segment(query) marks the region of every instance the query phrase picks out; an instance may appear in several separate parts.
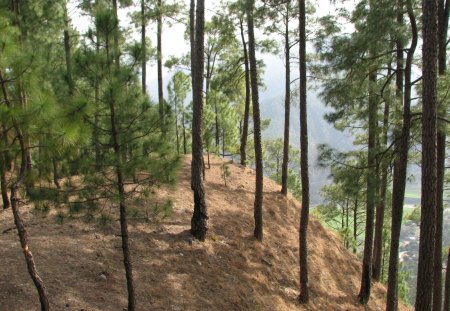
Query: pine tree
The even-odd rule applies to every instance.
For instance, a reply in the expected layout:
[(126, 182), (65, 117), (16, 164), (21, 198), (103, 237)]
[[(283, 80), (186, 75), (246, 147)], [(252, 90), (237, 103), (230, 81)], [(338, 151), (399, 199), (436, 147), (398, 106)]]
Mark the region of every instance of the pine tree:
[(202, 126), (203, 102), (203, 96), (202, 92), (203, 86), (204, 50), (205, 5), (204, 0), (197, 0), (196, 6), (195, 25), (195, 36), (192, 60), (193, 68), (192, 67), (193, 101), (192, 140), (192, 153), (191, 176), (191, 186), (194, 196), (194, 210), (191, 222), (191, 232), (194, 237), (201, 241), (205, 240), (208, 227), (207, 223), (208, 215), (205, 199), (205, 192), (202, 179), (203, 157)]
[(249, 58), (251, 82), (251, 87), (253, 110), (254, 136), (256, 171), (255, 190), (254, 213), (255, 226), (254, 231), (254, 236), (258, 241), (262, 242), (263, 238), (263, 217), (262, 213), (263, 205), (263, 170), (262, 157), (261, 134), (261, 126), (259, 102), (258, 81), (258, 72), (256, 58), (256, 50), (254, 30), (254, 20), (253, 16), (254, 12), (254, 0), (246, 0), (246, 8), (248, 32)]
[[(412, 77), (411, 72), (414, 53), (417, 45), (418, 35), (416, 23), (411, 1), (407, 1), (406, 6), (411, 25), (412, 39), (407, 55), (404, 71), (405, 86), (403, 93), (403, 122), (401, 132), (396, 144), (397, 154), (394, 164), (393, 191), (392, 204), (391, 239), (389, 267), (388, 289), (387, 298), (387, 303), (386, 310), (397, 310), (398, 306), (398, 257), (401, 227), (403, 215), (403, 209), (405, 190), (410, 136), (411, 120), (411, 114), (410, 110), (411, 102), (411, 90), (412, 86), (411, 79)], [(403, 4), (397, 10), (402, 11)]]
[(309, 303), (308, 252), (307, 235), (307, 231), (309, 219), (309, 179), (308, 150), (308, 138), (307, 115), (307, 103), (306, 50), (306, 19), (305, 0), (299, 0), (299, 44), (300, 66), (300, 138), (301, 160), (300, 167), (301, 173), (302, 195), (302, 204), (300, 220), (299, 237), (299, 251), (300, 273), (300, 293), (298, 299), (301, 303)]
[[(434, 277), (433, 300), (433, 311), (440, 311), (442, 307), (442, 243), (443, 215), (444, 177), (445, 173), (446, 133), (446, 124), (439, 121), (437, 129), (437, 185), (436, 196), (436, 234), (434, 250)], [(439, 46), (438, 51), (438, 72), (440, 79), (444, 76), (447, 70), (447, 56), (446, 51), (447, 39), (448, 23), (450, 7), (450, 1), (446, 0), (438, 0), (438, 42)], [(438, 115), (446, 117), (445, 107), (441, 98), (438, 110)]]
[(422, 181), (421, 212), (419, 255), (417, 282), (417, 291), (415, 307), (417, 311), (427, 310), (431, 310), (432, 306), (434, 254), (434, 249), (436, 225), (436, 145), (437, 119), (437, 58), (438, 56), (437, 1), (433, 0), (424, 0), (422, 7), (422, 26), (423, 36), (422, 59), (422, 77), (423, 81), (422, 98)]

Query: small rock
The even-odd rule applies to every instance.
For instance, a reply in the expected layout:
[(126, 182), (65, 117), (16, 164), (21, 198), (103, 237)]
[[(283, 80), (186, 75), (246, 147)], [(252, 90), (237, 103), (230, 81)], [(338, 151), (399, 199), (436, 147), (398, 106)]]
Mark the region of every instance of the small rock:
[(199, 266), (202, 266), (202, 263), (198, 260), (196, 261)]
[(101, 275), (100, 273), (100, 278), (103, 280), (107, 280), (107, 276), (103, 273)]
[(179, 255), (183, 257), (184, 255), (184, 254), (180, 252)]
[(262, 262), (269, 266), (272, 266), (273, 265), (270, 260), (264, 257), (261, 259)]

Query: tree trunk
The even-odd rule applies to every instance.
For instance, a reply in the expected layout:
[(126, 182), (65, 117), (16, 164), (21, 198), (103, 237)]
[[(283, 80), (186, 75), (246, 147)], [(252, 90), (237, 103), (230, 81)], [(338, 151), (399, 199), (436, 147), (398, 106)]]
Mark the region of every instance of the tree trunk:
[(357, 223), (358, 225), (357, 219), (358, 205), (358, 201), (356, 198), (353, 211), (353, 236), (354, 240), (353, 253), (356, 254), (357, 252)]
[[(376, 281), (380, 281), (382, 266), (383, 233), (386, 199), (387, 185), (388, 169), (388, 165), (387, 161), (383, 158), (381, 165), (380, 195), (380, 199), (377, 205), (376, 212), (375, 233), (373, 255), (373, 259), (372, 278)], [(389, 103), (390, 102), (386, 101), (385, 106), (383, 128), (383, 148), (387, 147), (388, 132), (389, 110)]]
[(53, 179), (54, 183), (58, 190), (59, 189), (60, 189), (59, 179), (58, 168), (58, 160), (55, 158), (52, 159), (53, 171)]
[[(441, 311), (442, 305), (442, 244), (443, 222), (443, 203), (444, 187), (445, 165), (445, 158), (446, 148), (445, 144), (446, 140), (446, 123), (441, 122), (437, 129), (437, 181), (436, 214), (436, 229), (434, 261), (435, 261), (434, 272), (433, 305), (433, 311)], [(446, 72), (446, 54), (447, 34), (449, 14), (449, 0), (439, 0), (438, 7), (438, 40), (439, 44), (438, 53), (438, 70), (440, 76), (444, 76)], [(438, 114), (445, 118), (446, 114), (444, 104), (442, 107), (438, 107)]]
[(309, 189), (308, 156), (308, 141), (307, 118), (307, 111), (306, 56), (306, 23), (305, 0), (299, 0), (299, 39), (300, 71), (300, 137), (301, 159), (300, 168), (301, 172), (302, 192), (302, 203), (299, 234), (299, 251), (300, 273), (300, 293), (298, 299), (300, 303), (308, 303), (309, 299), (308, 278), (308, 256), (307, 233), (309, 218)]
[(286, 197), (288, 190), (288, 173), (289, 151), (289, 138), (290, 116), (290, 91), (290, 54), (289, 31), (289, 4), (286, 4), (285, 31), (284, 35), (285, 45), (285, 100), (284, 133), (283, 156), (282, 168), (281, 183), (281, 193)]
[[(410, 110), (411, 100), (411, 70), (413, 58), (417, 44), (418, 36), (417, 28), (411, 1), (409, 0), (406, 4), (411, 26), (412, 38), (411, 44), (407, 54), (406, 62), (404, 70), (404, 76), (405, 82), (403, 104), (403, 123), (401, 133), (396, 146), (397, 152), (397, 156), (394, 163), (393, 190), (392, 199), (391, 241), (389, 263), (387, 300), (386, 311), (395, 311), (398, 307), (398, 257), (400, 238), (401, 227), (403, 215), (403, 209), (406, 180), (410, 134), (411, 120)], [(401, 89), (398, 93), (401, 94)]]
[(368, 163), (366, 199), (366, 219), (365, 234), (364, 251), (362, 268), (361, 285), (360, 292), (358, 296), (361, 304), (367, 304), (370, 297), (371, 287), (373, 239), (374, 229), (374, 212), (376, 200), (376, 186), (377, 182), (376, 171), (376, 153), (377, 112), (377, 100), (375, 92), (376, 84), (376, 73), (370, 73), (369, 78), (369, 84), (368, 133)]
[(127, 282), (128, 298), (128, 311), (134, 311), (136, 305), (134, 284), (133, 277), (133, 271), (131, 259), (131, 255), (129, 245), (129, 239), (125, 198), (126, 195), (124, 186), (121, 155), (121, 147), (119, 142), (118, 133), (115, 117), (115, 110), (112, 92), (111, 90), (110, 108), (111, 118), (111, 124), (112, 136), (114, 151), (117, 163), (116, 168), (117, 186), (119, 197), (120, 223), (121, 229), (122, 249)]
[(263, 168), (262, 157), (261, 134), (261, 127), (258, 86), (258, 72), (255, 52), (256, 48), (254, 30), (254, 21), (253, 17), (254, 9), (254, 0), (247, 0), (247, 15), (248, 33), (249, 55), (251, 83), (251, 87), (253, 110), (254, 132), (255, 161), (256, 167), (255, 195), (254, 208), (254, 222), (255, 220), (254, 236), (258, 241), (262, 242), (263, 238), (263, 217), (262, 213), (263, 197)]
[[(134, 311), (136, 307), (135, 289), (134, 287), (133, 272), (129, 242), (127, 216), (125, 201), (126, 194), (124, 186), (122, 162), (122, 147), (119, 138), (119, 130), (117, 126), (115, 100), (113, 86), (110, 84), (109, 89), (110, 94), (109, 105), (110, 114), (111, 134), (112, 144), (116, 161), (115, 172), (116, 170), (116, 182), (119, 198), (120, 223), (121, 229), (122, 248), (124, 265), (126, 276), (128, 296), (128, 311)], [(112, 71), (110, 62), (108, 62), (108, 73), (112, 81), (115, 74), (118, 74), (119, 68), (120, 70), (119, 58), (116, 56), (115, 61), (115, 67), (117, 72)], [(114, 55), (120, 55), (119, 47), (114, 41)], [(108, 40), (106, 46), (107, 59), (109, 60), (109, 51)], [(118, 37), (118, 19), (117, 21), (115, 33)], [(117, 10), (114, 15), (117, 16)]]
[(203, 96), (202, 91), (203, 87), (204, 53), (204, 28), (205, 20), (204, 13), (205, 11), (204, 0), (197, 0), (196, 12), (195, 43), (194, 48), (192, 73), (193, 77), (193, 109), (192, 132), (192, 153), (191, 176), (191, 186), (194, 196), (194, 212), (191, 221), (191, 232), (194, 237), (201, 241), (205, 240), (208, 227), (207, 221), (208, 217), (207, 208), (205, 200), (205, 194), (202, 177), (202, 170), (204, 166), (203, 159), (202, 125), (203, 105)]
[(6, 167), (4, 162), (5, 160), (3, 156), (2, 162), (1, 173), (1, 191), (2, 195), (3, 209), (8, 209), (10, 206), (10, 202), (7, 191), (6, 169)]
[[(94, 92), (95, 100), (94, 124), (93, 133), (93, 138), (95, 153), (95, 166), (97, 171), (101, 170), (102, 164), (102, 157), (100, 139), (100, 118), (99, 114), (100, 98), (100, 78), (98, 72), (95, 72)], [(100, 38), (97, 30), (96, 33), (96, 56), (100, 55), (100, 41), (99, 43)]]
[(243, 126), (241, 140), (240, 151), (241, 165), (246, 166), (247, 164), (247, 160), (246, 151), (248, 135), (249, 120), (250, 108), (250, 79), (249, 66), (247, 46), (245, 40), (243, 25), (243, 21), (244, 20), (240, 19), (240, 25), (241, 37), (243, 48), (244, 57), (245, 83), (245, 104)]
[(186, 156), (187, 153), (187, 149), (186, 136), (185, 119), (185, 113), (183, 110), (182, 115), (182, 119), (183, 135), (183, 151)]
[(175, 129), (176, 139), (177, 153), (179, 156), (180, 152), (180, 140), (179, 136), (178, 121), (178, 108), (177, 99), (175, 99), (174, 106), (175, 112), (174, 110), (175, 122)]
[(423, 60), (422, 73), (422, 83), (423, 87), (422, 94), (422, 183), (421, 212), (419, 254), (417, 281), (416, 302), (415, 306), (417, 311), (430, 310), (432, 306), (434, 249), (436, 224), (436, 180), (437, 176), (436, 171), (436, 143), (437, 121), (437, 55), (438, 39), (437, 32), (437, 0), (424, 0), (422, 5), (423, 15), (423, 46), (422, 56)]
[(114, 58), (116, 69), (119, 69), (120, 65), (120, 58), (119, 39), (119, 26), (118, 9), (118, 5), (117, 0), (112, 0), (113, 7), (115, 20), (114, 34), (113, 32), (114, 38)]
[[(4, 151), (4, 152), (0, 154), (1, 170), (1, 178), (0, 182), (2, 198), (3, 205), (3, 209), (8, 209), (10, 206), (10, 202), (8, 194), (7, 183), (6, 175), (7, 169), (7, 164), (8, 158), (7, 151)], [(8, 146), (8, 141), (7, 134), (8, 134), (5, 126), (3, 124), (2, 129), (3, 127), (2, 134), (5, 147), (6, 146)]]
[[(69, 18), (67, 12), (67, 7), (66, 8), (65, 6), (64, 19), (64, 23), (65, 27), (64, 32), (64, 45), (65, 53), (66, 67), (67, 81), (69, 88), (69, 94), (71, 97), (74, 93), (74, 91), (75, 87), (72, 72), (71, 50), (70, 42), (69, 29)], [(67, 6), (67, 2), (66, 1), (66, 6)]]
[(142, 56), (141, 75), (142, 93), (145, 94), (147, 93), (146, 88), (146, 74), (147, 56), (146, 35), (146, 27), (145, 6), (145, 0), (141, 0), (141, 42)]
[(163, 86), (162, 63), (162, 11), (161, 13), (162, 7), (162, 0), (158, 0), (158, 5), (157, 28), (157, 59), (158, 81), (158, 94), (159, 110), (161, 121), (163, 126), (165, 126), (166, 118), (165, 104), (164, 101), (163, 90), (164, 84)]

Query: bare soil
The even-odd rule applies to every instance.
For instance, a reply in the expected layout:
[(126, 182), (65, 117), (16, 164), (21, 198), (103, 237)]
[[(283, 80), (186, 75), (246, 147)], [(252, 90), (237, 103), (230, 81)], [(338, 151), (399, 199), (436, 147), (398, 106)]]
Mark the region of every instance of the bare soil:
[[(377, 283), (373, 287), (372, 296), (367, 306), (361, 306), (357, 300), (360, 281), (360, 260), (344, 248), (339, 237), (326, 229), (312, 217), (308, 230), (309, 237), (310, 296), (311, 302), (307, 305), (299, 305), (296, 301), (299, 284), (298, 245), (299, 202), (289, 195), (287, 199), (279, 193), (281, 187), (267, 178), (264, 182), (264, 243), (253, 240), (253, 207), (255, 174), (253, 170), (228, 163), (231, 173), (225, 187), (220, 168), (224, 161), (212, 157), (211, 168), (206, 170), (205, 188), (210, 220), (207, 241), (203, 243), (193, 240), (189, 232), (193, 201), (190, 185), (190, 156), (182, 160), (177, 186), (157, 189), (158, 203), (170, 197), (173, 202), (173, 210), (170, 216), (157, 222), (144, 222), (140, 219), (130, 219), (129, 225), (138, 310), (371, 310), (384, 310), (386, 289)], [(29, 204), (20, 207), (29, 231), (30, 244), (39, 272), (47, 286), (52, 310), (123, 310), (128, 306), (117, 209), (112, 207), (113, 222), (106, 225), (97, 222), (87, 223), (73, 218), (57, 225), (52, 212), (46, 215), (39, 214)], [(10, 210), (0, 211), (0, 311), (39, 310), (37, 294), (29, 277)], [(133, 209), (147, 210), (149, 206), (132, 206)], [(401, 304), (400, 310), (410, 310)]]

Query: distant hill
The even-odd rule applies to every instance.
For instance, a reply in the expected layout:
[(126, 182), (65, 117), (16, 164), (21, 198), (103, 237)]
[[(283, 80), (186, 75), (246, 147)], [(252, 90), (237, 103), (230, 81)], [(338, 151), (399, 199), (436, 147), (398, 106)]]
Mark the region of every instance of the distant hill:
[[(311, 186), (311, 204), (314, 205), (321, 203), (320, 194), (320, 189), (329, 182), (329, 169), (318, 168), (316, 164), (318, 155), (317, 146), (325, 143), (341, 151), (348, 151), (355, 148), (352, 143), (352, 136), (348, 133), (343, 133), (335, 129), (332, 125), (325, 121), (323, 117), (326, 112), (326, 108), (314, 94), (308, 96), (308, 119), (309, 141), (310, 182)], [(269, 139), (283, 137), (284, 129), (284, 95), (269, 96), (271, 94), (265, 94), (261, 101), (261, 112), (262, 118), (271, 119), (270, 127), (263, 133), (263, 138)], [(299, 148), (300, 144), (300, 128), (299, 109), (298, 105), (291, 106), (290, 129), (290, 144)]]
[[(325, 229), (318, 220), (312, 218), (309, 227), (309, 266), (310, 304), (301, 307), (296, 301), (299, 285), (298, 247), (299, 203), (290, 196), (286, 199), (279, 192), (279, 186), (269, 179), (264, 179), (264, 243), (257, 242), (252, 238), (255, 171), (212, 157), (211, 169), (206, 170), (206, 202), (209, 209), (209, 231), (205, 243), (194, 241), (189, 233), (193, 204), (190, 182), (190, 156), (182, 160), (178, 183), (175, 187), (155, 189), (155, 195), (147, 201), (133, 201), (130, 207), (130, 243), (136, 282), (137, 310), (265, 310), (269, 311), (318, 310), (384, 310), (386, 289), (378, 284), (374, 284), (371, 298), (367, 306), (361, 306), (357, 299), (360, 282), (360, 260), (344, 248), (339, 237)], [(54, 222), (55, 210), (46, 215), (38, 214), (30, 205), (20, 207), (29, 231), (31, 249), (39, 271), (47, 285), (51, 306), (55, 310), (122, 310), (126, 305), (126, 290), (120, 243), (120, 233), (117, 207), (105, 206), (103, 212), (108, 214), (112, 221), (103, 225), (98, 222), (83, 222), (79, 214), (67, 219), (61, 225)], [(0, 248), (2, 252), (0, 275), (0, 311), (38, 310), (37, 294), (28, 275), (10, 210), (1, 210), (0, 215)], [(154, 206), (161, 205), (171, 198), (173, 212), (165, 218), (151, 219)], [(220, 173), (224, 164), (229, 166), (231, 172), (226, 187)], [(410, 310), (401, 304), (399, 311)]]
[[(321, 203), (320, 190), (323, 186), (331, 181), (329, 177), (330, 171), (327, 169), (320, 168), (316, 166), (318, 156), (317, 147), (320, 144), (326, 144), (340, 151), (350, 151), (359, 147), (353, 145), (353, 137), (351, 133), (338, 131), (323, 118), (328, 109), (314, 92), (308, 93), (308, 113), (309, 147), (310, 176), (311, 192), (311, 203), (313, 206)], [(270, 126), (263, 134), (263, 138), (270, 139), (283, 137), (284, 129), (284, 94), (278, 94), (274, 95), (269, 93), (264, 93), (261, 102), (261, 114), (263, 118), (272, 120)], [(407, 185), (405, 203), (408, 204), (420, 204), (420, 167), (416, 165), (411, 165), (407, 168), (410, 179)], [(298, 105), (291, 106), (290, 131), (290, 143), (298, 148), (300, 145), (300, 127), (299, 110)]]

